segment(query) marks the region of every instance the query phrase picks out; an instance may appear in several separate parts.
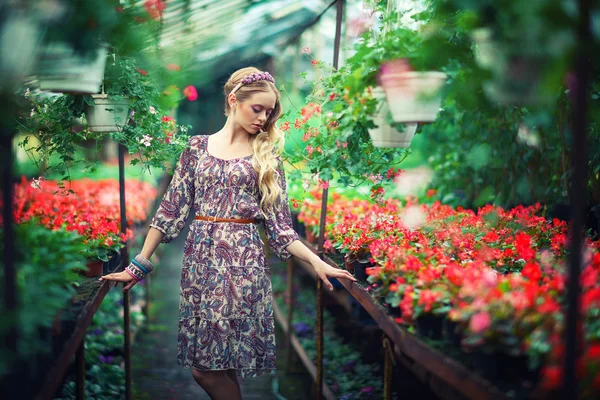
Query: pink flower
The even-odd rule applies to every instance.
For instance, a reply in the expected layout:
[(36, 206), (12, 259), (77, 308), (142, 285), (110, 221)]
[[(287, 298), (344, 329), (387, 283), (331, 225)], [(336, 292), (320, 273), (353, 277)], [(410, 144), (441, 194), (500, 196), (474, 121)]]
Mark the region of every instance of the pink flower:
[(481, 333), (487, 330), (491, 325), (491, 319), (490, 315), (486, 312), (480, 312), (474, 315), (473, 315), (470, 321), (469, 328), (473, 333)]
[(180, 71), (181, 69), (182, 68), (178, 65), (173, 63), (169, 63), (167, 66), (167, 69), (171, 71)]
[(198, 94), (196, 89), (195, 87), (190, 85), (190, 86), (185, 87), (183, 91), (184, 96), (186, 96), (189, 101), (194, 101), (198, 98)]
[(321, 189), (325, 189), (329, 188), (329, 182), (327, 180), (323, 180), (319, 179), (318, 181), (318, 185)]
[(308, 47), (309, 46), (305, 47), (302, 49), (302, 53), (311, 54), (310, 48)]

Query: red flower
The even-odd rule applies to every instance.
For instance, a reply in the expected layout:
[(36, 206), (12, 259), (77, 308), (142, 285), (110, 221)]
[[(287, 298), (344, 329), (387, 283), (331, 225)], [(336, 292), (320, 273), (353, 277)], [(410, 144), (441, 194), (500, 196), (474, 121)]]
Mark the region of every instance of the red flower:
[(426, 197), (429, 198), (433, 197), (437, 194), (437, 190), (435, 189), (428, 189), (426, 193)]
[(173, 63), (169, 63), (167, 66), (167, 69), (171, 71), (180, 71), (181, 69), (182, 68), (178, 65)]
[(542, 387), (547, 390), (551, 390), (558, 389), (562, 382), (562, 369), (558, 366), (550, 365), (552, 366), (547, 366), (543, 368), (542, 375)]
[(198, 94), (196, 89), (195, 87), (190, 85), (190, 86), (185, 87), (183, 91), (184, 96), (186, 96), (189, 101), (194, 101), (198, 98)]
[(138, 68), (137, 67), (137, 71), (142, 75), (145, 76), (149, 75), (146, 73), (148, 72), (142, 69)]
[(161, 122), (172, 122), (174, 123), (175, 121), (173, 117), (169, 116), (163, 116), (161, 120), (163, 121)]
[(291, 199), (292, 206), (295, 208), (298, 208), (299, 206), (299, 205), (296, 199)]
[(534, 282), (538, 282), (542, 275), (541, 270), (538, 263), (536, 262), (530, 262), (526, 264), (521, 273), (523, 276)]
[(150, 16), (154, 19), (158, 19), (162, 17), (163, 12), (165, 8), (165, 3), (161, 0), (146, 0), (144, 3), (144, 7)]
[(289, 131), (290, 127), (290, 123), (286, 121), (285, 123), (280, 124), (280, 129), (283, 131)]

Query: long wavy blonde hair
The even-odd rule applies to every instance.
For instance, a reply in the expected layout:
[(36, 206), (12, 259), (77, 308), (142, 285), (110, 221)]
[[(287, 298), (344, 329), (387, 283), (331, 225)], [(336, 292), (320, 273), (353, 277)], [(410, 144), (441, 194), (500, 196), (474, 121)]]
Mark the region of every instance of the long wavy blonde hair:
[[(283, 189), (278, 182), (277, 159), (283, 150), (284, 144), (284, 133), (276, 127), (276, 122), (281, 115), (280, 93), (272, 82), (264, 80), (254, 82), (242, 85), (235, 93), (238, 102), (244, 102), (256, 93), (273, 91), (276, 96), (276, 102), (273, 110), (263, 126), (262, 132), (251, 136), (251, 143), (254, 153), (252, 160), (253, 167), (257, 171), (259, 190), (261, 194), (260, 207), (263, 212), (268, 212), (277, 201)], [(228, 96), (237, 84), (245, 77), (254, 73), (262, 72), (255, 67), (247, 67), (235, 71), (229, 78), (224, 87), (225, 101), (225, 115), (230, 116), (231, 108), (228, 101)]]

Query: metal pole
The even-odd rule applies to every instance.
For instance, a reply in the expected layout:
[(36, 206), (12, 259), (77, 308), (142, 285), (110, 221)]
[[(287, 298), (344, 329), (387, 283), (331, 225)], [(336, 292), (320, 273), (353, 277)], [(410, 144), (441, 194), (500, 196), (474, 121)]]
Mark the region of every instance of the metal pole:
[[(321, 400), (323, 396), (323, 310), (324, 306), (323, 299), (323, 283), (321, 279), (317, 279), (317, 332), (316, 343), (317, 351), (316, 368), (317, 372), (316, 377), (316, 399)], [(345, 0), (338, 0), (336, 4), (336, 27), (334, 43), (334, 52), (333, 67), (338, 70), (339, 64), (339, 59), (342, 25)], [(321, 259), (324, 259), (324, 241), (327, 210), (328, 194), (328, 188), (323, 188), (322, 199), (318, 245), (318, 254)]]
[[(1, 151), (2, 157), (2, 197), (3, 205), (2, 216), (4, 223), (3, 253), (4, 273), (4, 293), (3, 300), (7, 312), (13, 316), (12, 320), (17, 322), (18, 308), (18, 297), (16, 281), (16, 272), (14, 256), (15, 241), (13, 219), (13, 189), (12, 166), (14, 160), (12, 143), (13, 139), (12, 130), (7, 126), (3, 124), (0, 127), (0, 138), (2, 141)], [(17, 353), (19, 338), (19, 333), (16, 324), (10, 324), (7, 331), (6, 344), (7, 348)], [(21, 384), (25, 384), (22, 377), (17, 377), (3, 380), (7, 384), (2, 388), (5, 396), (10, 396), (14, 394)], [(13, 120), (8, 112), (9, 118), (7, 119)]]
[(384, 360), (384, 400), (392, 400), (392, 382), (394, 361), (393, 354), (393, 346), (389, 338), (385, 335), (383, 336)]
[(572, 97), (574, 104), (573, 133), (572, 158), (573, 175), (571, 187), (570, 200), (572, 211), (570, 261), (567, 286), (567, 306), (565, 339), (566, 347), (566, 356), (564, 362), (564, 377), (563, 398), (571, 400), (578, 400), (579, 394), (576, 372), (576, 361), (579, 354), (577, 327), (579, 318), (580, 274), (582, 260), (583, 228), (587, 166), (587, 157), (585, 149), (587, 118), (587, 99), (589, 82), (590, 66), (588, 48), (591, 41), (590, 26), (589, 0), (579, 0), (578, 48), (576, 64), (576, 76), (575, 85), (572, 91)]
[(287, 261), (287, 287), (286, 296), (288, 300), (287, 317), (287, 322), (288, 330), (286, 334), (286, 370), (291, 371), (293, 359), (293, 353), (291, 341), (292, 329), (293, 312), (295, 304), (293, 290), (294, 284), (295, 263), (291, 259)]
[(85, 379), (86, 375), (85, 368), (85, 335), (81, 341), (77, 350), (76, 355), (76, 400), (81, 400), (85, 399)]
[[(132, 396), (131, 373), (131, 343), (130, 320), (130, 294), (129, 291), (124, 294), (123, 304), (124, 308), (124, 341), (126, 393), (126, 400), (131, 400)], [(126, 208), (125, 185), (125, 174), (124, 159), (125, 149), (124, 145), (120, 144), (118, 145), (119, 167), (119, 179), (120, 201), (121, 233), (126, 233), (127, 227)], [(122, 250), (122, 259), (123, 266), (127, 266), (129, 262), (128, 249), (127, 245), (125, 245)]]

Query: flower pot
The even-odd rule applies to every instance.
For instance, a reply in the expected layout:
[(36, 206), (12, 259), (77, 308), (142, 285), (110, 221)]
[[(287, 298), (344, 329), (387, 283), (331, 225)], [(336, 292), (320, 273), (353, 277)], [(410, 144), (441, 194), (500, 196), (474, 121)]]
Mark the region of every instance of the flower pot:
[(477, 371), (483, 376), (491, 380), (496, 381), (510, 382), (521, 381), (532, 378), (536, 375), (528, 369), (528, 358), (524, 355), (510, 355), (498, 350), (488, 351), (482, 348), (473, 352), (471, 356), (472, 361)]
[(384, 91), (380, 86), (373, 89), (374, 94), (381, 104), (377, 113), (372, 119), (376, 126), (377, 127), (368, 129), (372, 142), (375, 147), (383, 147), (387, 148), (392, 147), (409, 147), (417, 128), (417, 124), (406, 124), (404, 130), (398, 131), (386, 122), (386, 116), (389, 110)]
[(447, 74), (440, 72), (420, 72), (411, 71), (407, 72), (396, 72), (382, 73), (379, 78), (381, 85), (384, 89), (390, 111), (395, 122), (408, 123), (431, 122), (435, 120), (439, 111), (442, 99), (440, 92), (447, 79)]
[(418, 317), (415, 321), (415, 325), (417, 332), (420, 336), (425, 337), (436, 340), (440, 340), (442, 337), (442, 332), (443, 322), (446, 317), (430, 314), (425, 314)]
[(86, 264), (86, 268), (83, 272), (84, 275), (89, 278), (102, 276), (104, 267), (103, 265), (103, 261), (98, 259), (93, 259), (95, 260), (89, 260)]
[(446, 342), (452, 345), (456, 346), (460, 346), (462, 338), (462, 327), (457, 323), (447, 318), (443, 319), (443, 337)]
[(130, 102), (129, 98), (115, 99), (111, 98), (107, 95), (103, 94), (91, 95), (94, 101), (94, 105), (88, 105), (85, 110), (85, 113), (89, 128), (92, 132), (119, 132), (127, 122)]
[(366, 269), (370, 267), (371, 267), (370, 263), (362, 263), (358, 261), (354, 261), (353, 263), (354, 267), (354, 275), (358, 281), (366, 281), (368, 277), (366, 273)]
[(316, 244), (318, 239), (316, 235), (310, 229), (306, 229), (306, 238), (308, 242), (312, 244)]
[(344, 258), (344, 263), (346, 268), (350, 273), (354, 273), (354, 262), (350, 261), (350, 260), (347, 254)]
[(87, 94), (98, 93), (103, 80), (106, 61), (107, 51), (107, 47), (100, 47), (94, 52), (84, 55), (76, 54), (73, 49), (64, 43), (54, 43), (46, 45), (42, 51), (41, 49), (38, 65), (37, 74), (39, 81), (39, 86), (41, 90), (57, 92)]

